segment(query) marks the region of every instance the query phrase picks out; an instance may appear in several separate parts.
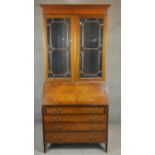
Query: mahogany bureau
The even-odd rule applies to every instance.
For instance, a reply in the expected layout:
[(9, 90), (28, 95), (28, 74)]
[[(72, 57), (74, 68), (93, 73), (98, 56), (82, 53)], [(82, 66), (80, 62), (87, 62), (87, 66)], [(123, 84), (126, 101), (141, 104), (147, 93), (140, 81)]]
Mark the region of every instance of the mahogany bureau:
[(44, 86), (43, 103), (42, 107), (43, 125), (44, 149), (46, 153), (47, 143), (70, 143), (81, 142), (98, 143), (105, 142), (105, 149), (107, 152), (108, 138), (108, 99), (106, 87), (105, 83), (100, 81), (93, 81), (89, 82), (79, 81), (74, 82), (45, 82)]
[(105, 150), (107, 153), (108, 147), (108, 113), (109, 109), (108, 104), (108, 98), (106, 82), (106, 46), (107, 24), (107, 15), (109, 4), (93, 5), (46, 5), (41, 5), (43, 12), (44, 52), (44, 64), (45, 80), (43, 89), (42, 104), (42, 114), (43, 134), (44, 152), (47, 152), (47, 143), (105, 143)]

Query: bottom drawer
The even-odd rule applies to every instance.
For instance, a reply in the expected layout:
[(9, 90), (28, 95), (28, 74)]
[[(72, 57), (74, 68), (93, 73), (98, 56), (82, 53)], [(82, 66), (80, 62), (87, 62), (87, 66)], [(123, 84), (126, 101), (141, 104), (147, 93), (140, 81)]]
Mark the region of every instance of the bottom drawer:
[(51, 142), (56, 143), (73, 143), (80, 142), (78, 143), (87, 142), (105, 142), (106, 140), (106, 132), (45, 132), (45, 141), (48, 142), (53, 143)]

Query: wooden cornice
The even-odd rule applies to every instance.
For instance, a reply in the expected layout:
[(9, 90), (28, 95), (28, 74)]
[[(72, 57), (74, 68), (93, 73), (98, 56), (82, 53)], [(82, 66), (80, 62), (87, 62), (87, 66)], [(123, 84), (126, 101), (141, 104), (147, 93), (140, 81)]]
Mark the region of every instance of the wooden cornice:
[(97, 4), (98, 5), (94, 4), (77, 4), (67, 5), (69, 4), (59, 5), (43, 4), (39, 5), (41, 6), (43, 10), (43, 14), (46, 15), (66, 15), (64, 14), (69, 15), (79, 15), (86, 14), (84, 15), (89, 14), (95, 15), (99, 14), (97, 15), (102, 15), (107, 14), (108, 6), (109, 8), (110, 4), (99, 4), (101, 5)]

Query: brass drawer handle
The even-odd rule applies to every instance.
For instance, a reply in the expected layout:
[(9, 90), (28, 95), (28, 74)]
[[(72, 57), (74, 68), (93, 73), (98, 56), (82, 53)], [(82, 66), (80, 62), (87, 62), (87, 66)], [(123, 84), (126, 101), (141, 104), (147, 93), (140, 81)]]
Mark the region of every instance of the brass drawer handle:
[(43, 112), (46, 113), (47, 112), (46, 108), (43, 108)]
[(57, 109), (56, 113), (61, 113), (62, 111), (62, 109), (58, 108), (60, 109)]
[(92, 108), (90, 111), (90, 113), (94, 114), (98, 112), (104, 113), (105, 112), (104, 108), (98, 109), (100, 108)]
[(62, 119), (62, 117), (54, 117), (53, 120), (56, 121), (61, 121)]
[(102, 114), (103, 113), (105, 113), (105, 108), (103, 106), (101, 109)]
[(97, 128), (97, 125), (93, 125), (89, 127), (89, 129), (94, 130)]
[(54, 136), (54, 138), (53, 136), (54, 140), (59, 140), (63, 138), (62, 136)]
[(90, 119), (88, 120), (92, 121), (96, 121), (98, 119), (95, 117), (90, 117)]
[(90, 113), (94, 114), (98, 111), (94, 108), (90, 110)]
[(53, 128), (56, 129), (61, 129), (65, 127), (61, 125), (60, 125), (54, 125)]
[(58, 109), (53, 109), (53, 111), (51, 112), (56, 113), (61, 113), (62, 111), (62, 109), (60, 108)]
[(95, 135), (91, 135), (87, 138), (92, 139), (96, 139), (98, 137)]

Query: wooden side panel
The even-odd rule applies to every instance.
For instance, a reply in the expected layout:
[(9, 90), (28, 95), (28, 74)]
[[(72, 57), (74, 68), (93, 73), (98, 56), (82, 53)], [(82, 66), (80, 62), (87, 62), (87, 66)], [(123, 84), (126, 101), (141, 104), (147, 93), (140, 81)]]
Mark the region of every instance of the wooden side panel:
[(46, 22), (46, 18), (44, 15), (43, 20), (43, 33), (44, 47), (44, 77), (46, 81), (48, 78), (48, 63), (47, 59), (48, 61), (47, 48), (47, 31)]
[(75, 22), (74, 26), (76, 27), (74, 27), (75, 33), (75, 44), (76, 42), (75, 51), (75, 79), (76, 81), (79, 77), (79, 52), (80, 48), (79, 50), (80, 42), (80, 24), (79, 17), (77, 16), (73, 17), (75, 18)]
[(75, 70), (76, 52), (75, 54), (76, 50), (75, 52), (76, 46), (76, 39), (75, 24), (75, 18), (74, 15), (71, 19), (71, 66), (72, 80), (73, 80), (77, 79), (75, 77), (76, 72), (75, 74), (76, 71)]
[(103, 72), (102, 77), (105, 82), (106, 80), (106, 55), (107, 41), (107, 15), (104, 15), (104, 23), (103, 38), (103, 53), (102, 57), (103, 61), (102, 68), (102, 74)]

